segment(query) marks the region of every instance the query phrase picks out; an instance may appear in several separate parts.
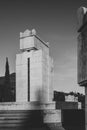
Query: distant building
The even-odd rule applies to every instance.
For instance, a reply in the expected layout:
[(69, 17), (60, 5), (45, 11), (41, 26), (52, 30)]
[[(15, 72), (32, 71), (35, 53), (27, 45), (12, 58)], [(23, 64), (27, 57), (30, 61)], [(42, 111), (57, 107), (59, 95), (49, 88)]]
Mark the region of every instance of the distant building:
[(73, 95), (68, 95), (66, 96), (65, 94), (65, 102), (78, 102), (78, 97), (76, 97)]
[(56, 109), (82, 109), (82, 103), (78, 101), (78, 97), (79, 96), (71, 95), (68, 93), (60, 92), (54, 91), (54, 100), (56, 103)]

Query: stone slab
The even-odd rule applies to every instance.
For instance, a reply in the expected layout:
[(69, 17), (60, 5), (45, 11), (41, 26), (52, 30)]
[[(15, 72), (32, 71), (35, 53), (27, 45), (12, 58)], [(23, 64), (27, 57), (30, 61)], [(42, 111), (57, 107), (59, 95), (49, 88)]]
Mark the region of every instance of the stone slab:
[(34, 42), (34, 36), (29, 36), (31, 37), (27, 37), (20, 39), (20, 49), (28, 49), (34, 47), (35, 47)]
[(56, 123), (61, 122), (61, 110), (44, 110), (44, 122), (47, 123)]
[(45, 110), (49, 109), (47, 110), (52, 109), (50, 110), (55, 109), (55, 102), (42, 103), (36, 102), (21, 102), (23, 103), (19, 102), (10, 102), (6, 103), (0, 103), (0, 110)]

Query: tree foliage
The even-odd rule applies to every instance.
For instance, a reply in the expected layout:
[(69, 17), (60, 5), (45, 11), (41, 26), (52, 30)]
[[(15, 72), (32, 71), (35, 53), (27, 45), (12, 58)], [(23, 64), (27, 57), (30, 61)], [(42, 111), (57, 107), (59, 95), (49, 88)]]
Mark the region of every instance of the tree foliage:
[(12, 99), (12, 94), (11, 89), (10, 78), (9, 67), (8, 58), (6, 58), (6, 62), (5, 71), (5, 78), (3, 90), (3, 98), (4, 102), (10, 102)]

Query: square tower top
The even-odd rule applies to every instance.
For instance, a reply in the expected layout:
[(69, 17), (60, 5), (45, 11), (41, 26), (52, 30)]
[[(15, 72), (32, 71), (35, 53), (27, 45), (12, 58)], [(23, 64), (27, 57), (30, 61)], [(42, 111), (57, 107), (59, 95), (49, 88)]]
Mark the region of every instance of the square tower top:
[(26, 30), (22, 33), (21, 31), (20, 34), (20, 50), (24, 51), (28, 50), (26, 51), (30, 50), (28, 51), (32, 50), (43, 49), (44, 47), (49, 49), (49, 45), (48, 41), (47, 43), (40, 39), (36, 34), (36, 30), (34, 29), (31, 30), (31, 31), (27, 29), (28, 30)]

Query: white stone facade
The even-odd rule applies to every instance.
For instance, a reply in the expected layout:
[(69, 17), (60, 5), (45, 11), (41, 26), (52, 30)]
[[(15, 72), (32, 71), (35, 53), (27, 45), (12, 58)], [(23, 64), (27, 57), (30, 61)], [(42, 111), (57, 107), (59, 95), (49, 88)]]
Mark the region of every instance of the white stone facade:
[(35, 101), (48, 102), (52, 101), (53, 95), (52, 83), (53, 67), (53, 62), (51, 58), (49, 56), (49, 48), (48, 43), (43, 42), (40, 38), (33, 34), (36, 34), (36, 32), (32, 34), (32, 30), (31, 32), (27, 30), (23, 33), (20, 33), (20, 47), (21, 53), (16, 55), (16, 101), (19, 102)]

